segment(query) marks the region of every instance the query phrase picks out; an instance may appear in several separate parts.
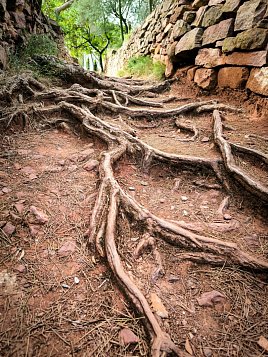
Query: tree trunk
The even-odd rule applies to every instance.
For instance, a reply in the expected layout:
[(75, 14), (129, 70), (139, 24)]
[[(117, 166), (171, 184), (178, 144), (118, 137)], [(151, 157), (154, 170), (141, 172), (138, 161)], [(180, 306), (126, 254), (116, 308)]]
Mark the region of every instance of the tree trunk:
[(121, 33), (122, 43), (124, 40), (124, 34), (123, 23), (122, 8), (122, 4), (121, 0), (119, 0), (119, 13), (120, 27)]
[(149, 0), (149, 6), (150, 14), (153, 10), (153, 0)]

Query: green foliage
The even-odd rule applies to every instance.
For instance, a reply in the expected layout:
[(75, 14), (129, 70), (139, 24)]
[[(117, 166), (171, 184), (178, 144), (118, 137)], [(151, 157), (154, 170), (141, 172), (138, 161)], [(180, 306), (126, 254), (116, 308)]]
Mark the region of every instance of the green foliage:
[(160, 0), (91, 0), (75, 0), (70, 7), (61, 12), (56, 17), (55, 9), (64, 4), (67, 0), (43, 0), (42, 10), (48, 16), (58, 22), (62, 29), (65, 37), (65, 43), (72, 56), (81, 59), (84, 53), (89, 54), (91, 53), (100, 58), (100, 52), (105, 49), (101, 54), (101, 58), (106, 55), (106, 47), (108, 41), (110, 48), (118, 49), (122, 44), (122, 38), (128, 36), (130, 29), (135, 27), (139, 23), (149, 14), (151, 4), (154, 8)]
[(131, 58), (123, 69), (123, 70), (119, 71), (118, 75), (121, 76), (131, 75), (131, 76), (139, 78), (145, 78), (149, 79), (160, 80), (164, 78), (165, 69), (165, 65), (162, 63), (158, 61), (153, 61), (152, 57), (146, 56), (141, 56), (137, 57), (133, 57)]
[(30, 57), (34, 55), (40, 55), (44, 54), (49, 55), (54, 55), (56, 56), (58, 54), (58, 50), (57, 45), (54, 40), (51, 39), (48, 35), (42, 34), (35, 34), (30, 36), (25, 47), (21, 49), (21, 51), (23, 55), (23, 57)]
[(26, 44), (18, 48), (16, 53), (10, 54), (9, 59), (10, 66), (12, 71), (18, 72), (29, 69), (37, 73), (37, 74), (41, 74), (50, 75), (51, 73), (45, 68), (40, 68), (35, 65), (34, 61), (31, 60), (31, 57), (35, 55), (58, 55), (58, 50), (57, 45), (54, 40), (51, 39), (48, 35), (42, 34), (34, 34), (29, 37)]

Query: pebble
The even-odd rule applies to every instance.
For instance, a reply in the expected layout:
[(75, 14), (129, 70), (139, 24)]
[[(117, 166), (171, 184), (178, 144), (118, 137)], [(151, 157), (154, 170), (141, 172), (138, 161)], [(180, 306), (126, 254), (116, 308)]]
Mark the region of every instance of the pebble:
[(201, 140), (201, 142), (209, 142), (210, 141), (209, 137), (203, 137)]
[(3, 232), (8, 235), (12, 235), (15, 232), (16, 228), (11, 222), (7, 222), (3, 228)]
[(231, 220), (232, 218), (233, 217), (229, 214), (224, 214), (223, 217), (225, 220)]
[(188, 216), (189, 215), (188, 211), (184, 210), (182, 212), (183, 216)]
[(181, 200), (184, 202), (188, 200), (188, 197), (186, 196), (181, 196)]
[(135, 191), (135, 187), (131, 187), (130, 185), (129, 190), (131, 191)]
[(62, 286), (63, 288), (68, 289), (70, 288), (70, 286), (66, 284), (63, 283)]
[(140, 341), (138, 336), (137, 336), (128, 328), (123, 328), (119, 333), (119, 340), (120, 344), (124, 346), (129, 344), (138, 343)]
[(5, 186), (2, 190), (3, 193), (10, 193), (12, 190), (10, 188), (6, 187)]
[(16, 266), (15, 269), (17, 271), (20, 273), (23, 273), (26, 269), (25, 265), (21, 264), (20, 264)]

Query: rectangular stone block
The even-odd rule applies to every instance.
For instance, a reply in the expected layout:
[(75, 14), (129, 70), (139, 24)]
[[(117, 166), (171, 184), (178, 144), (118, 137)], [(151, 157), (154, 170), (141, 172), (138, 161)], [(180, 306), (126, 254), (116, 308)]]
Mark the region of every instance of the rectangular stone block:
[(242, 66), (246, 66), (261, 67), (267, 64), (267, 50), (263, 51), (249, 52), (234, 52), (229, 55), (225, 55), (225, 64)]
[(254, 28), (242, 32), (238, 34), (235, 38), (235, 48), (243, 50), (254, 50), (261, 49), (265, 48), (267, 44), (268, 32), (266, 29), (262, 28)]
[(198, 54), (195, 59), (195, 63), (197, 66), (201, 66), (207, 68), (211, 68), (224, 65), (225, 64), (225, 60), (219, 48), (205, 48), (199, 50)]
[(249, 0), (251, 1), (247, 1), (238, 9), (236, 18), (235, 23), (235, 31), (240, 31), (249, 29), (253, 27), (262, 19), (266, 12), (267, 8), (267, 0)]
[(222, 12), (225, 13), (230, 13), (235, 12), (238, 8), (241, 2), (241, 0), (226, 0), (226, 1), (222, 8)]
[(221, 68), (218, 73), (218, 86), (221, 87), (225, 88), (226, 87), (234, 89), (243, 88), (244, 88), (246, 83), (249, 76), (249, 69), (245, 67), (224, 67), (226, 68)]
[(262, 68), (255, 68), (251, 70), (249, 79), (248, 80), (246, 87), (253, 92), (256, 93), (266, 96), (268, 96), (268, 67), (264, 67)]
[(200, 27), (202, 24), (202, 23), (204, 16), (205, 13), (208, 8), (208, 6), (203, 6), (201, 7), (197, 10), (195, 19), (192, 24), (192, 25), (196, 27)]
[(217, 24), (209, 27), (204, 31), (202, 45), (214, 44), (217, 41), (223, 39), (227, 37), (232, 36), (234, 19), (226, 19), (228, 20), (224, 20)]
[(176, 46), (175, 51), (175, 55), (177, 56), (181, 56), (186, 54), (193, 50), (201, 47), (203, 29), (199, 28), (196, 28), (188, 32), (181, 38)]

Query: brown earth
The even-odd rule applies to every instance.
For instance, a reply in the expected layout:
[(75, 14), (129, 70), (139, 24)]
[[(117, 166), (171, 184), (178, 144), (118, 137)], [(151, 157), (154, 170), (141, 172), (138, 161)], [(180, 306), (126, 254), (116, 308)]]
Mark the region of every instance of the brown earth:
[[(101, 159), (101, 153), (107, 150), (106, 145), (93, 135), (89, 136), (78, 127), (42, 127), (31, 119), (23, 131), (15, 120), (10, 129), (1, 133), (0, 208), (1, 245), (0, 262), (0, 356), (150, 356), (150, 337), (144, 324), (145, 320), (125, 296), (107, 263), (88, 242), (89, 225), (101, 180), (98, 165), (85, 169), (85, 163)], [(156, 250), (149, 246), (135, 255), (138, 244), (145, 238), (142, 223), (128, 217), (123, 209), (119, 209), (116, 240), (117, 248), (125, 271), (150, 303), (152, 293), (156, 293), (164, 306), (153, 310), (160, 325), (182, 351), (194, 356), (265, 356), (268, 351), (259, 346), (258, 341), (261, 335), (268, 339), (267, 270), (259, 271), (234, 264), (211, 264), (206, 260), (197, 263), (190, 258), (191, 250), (171, 244), (156, 235), (155, 242)], [(263, 261), (268, 258), (267, 204), (227, 177), (230, 189), (226, 190), (211, 171), (199, 167), (153, 162), (146, 171), (137, 156), (125, 155), (114, 166), (115, 177), (121, 188), (155, 215), (182, 225), (192, 223), (192, 229), (203, 236), (236, 243), (244, 251)], [(198, 100), (219, 99), (223, 103), (244, 109), (242, 113), (223, 112), (227, 127), (224, 131), (225, 139), (268, 154), (268, 132), (267, 99), (238, 92), (223, 91), (209, 95), (187, 85), (182, 74), (170, 91), (150, 100), (158, 101), (169, 96), (177, 97), (164, 108), (172, 108)], [(156, 120), (149, 118), (135, 119), (99, 111), (99, 117), (115, 126), (135, 131), (135, 135), (154, 148), (170, 153), (208, 158), (222, 158), (214, 141), (212, 113), (186, 114), (184, 120), (194, 123), (199, 130), (199, 136), (195, 141), (183, 142), (179, 140), (192, 136), (187, 131), (179, 130), (174, 123), (174, 116)], [(267, 165), (242, 153), (235, 156), (236, 164), (252, 177), (267, 185)], [(202, 294), (214, 290), (224, 295), (209, 306), (200, 306), (198, 300)], [(137, 335), (140, 342), (124, 345), (118, 336), (125, 326)], [(223, 199), (229, 196), (229, 204), (223, 215), (218, 211)], [(156, 253), (160, 256), (163, 267), (160, 275), (155, 273), (159, 263)], [(40, 211), (41, 218), (34, 215), (32, 205)]]

